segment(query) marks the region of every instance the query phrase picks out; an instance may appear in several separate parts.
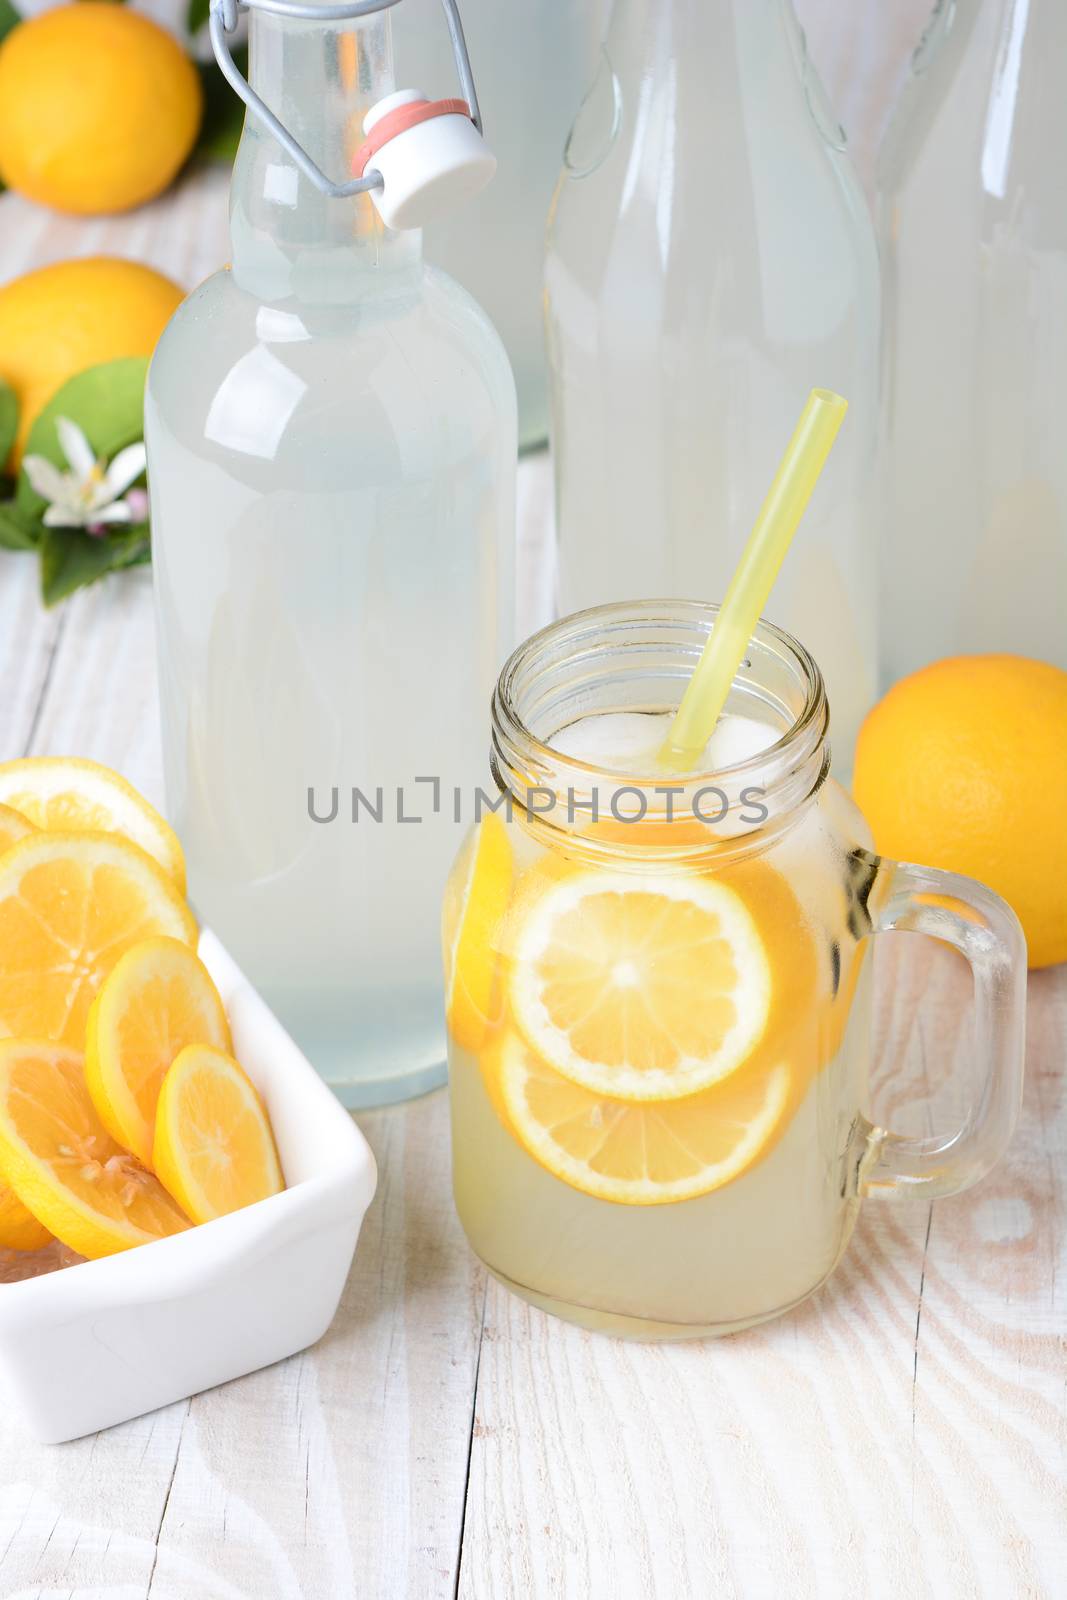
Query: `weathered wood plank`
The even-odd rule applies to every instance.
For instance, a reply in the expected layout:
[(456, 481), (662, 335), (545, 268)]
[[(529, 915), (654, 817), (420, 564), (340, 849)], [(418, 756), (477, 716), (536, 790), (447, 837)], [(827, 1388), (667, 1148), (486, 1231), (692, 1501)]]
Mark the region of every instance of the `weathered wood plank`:
[(150, 265), (189, 289), (229, 259), (227, 211), (228, 171), (219, 165), (192, 168), (166, 195), (132, 212), (114, 216), (80, 218), (56, 215), (10, 192), (0, 195), (0, 283), (30, 270), (67, 258), (114, 254)]
[(236, 1593), (311, 1600), (414, 1596), (449, 1600), (454, 1593), (485, 1279), (466, 1247), (450, 1198), (447, 1103), (440, 1092), (410, 1105), (359, 1117), (379, 1161), (380, 1181), (338, 1317), (325, 1340), (301, 1356), (191, 1401), (159, 1540), (159, 1556), (150, 1590), (153, 1600), (227, 1600)]
[(21, 552), (0, 551), (0, 685), (0, 759), (7, 760), (26, 754), (63, 624), (61, 613), (45, 614), (39, 603), (37, 563), (35, 557)]
[(163, 806), (162, 764), (158, 716), (156, 663), (150, 574), (147, 569), (135, 569), (74, 595), (61, 611), (63, 627), (36, 721), (31, 753), (80, 755), (116, 767), (155, 804)]
[(97, 1436), (56, 1447), (34, 1445), (10, 1419), (6, 1406), (0, 1414), (0, 1593), (7, 1597), (53, 1594), (118, 1597), (127, 1600), (146, 1595), (156, 1552), (155, 1544), (187, 1407), (184, 1402)]

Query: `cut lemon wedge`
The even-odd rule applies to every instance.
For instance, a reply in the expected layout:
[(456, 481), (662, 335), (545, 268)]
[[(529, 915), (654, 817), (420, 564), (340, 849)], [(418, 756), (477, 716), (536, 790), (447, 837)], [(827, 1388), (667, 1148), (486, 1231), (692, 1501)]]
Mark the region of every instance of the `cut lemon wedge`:
[(597, 1095), (633, 1101), (660, 1100), (691, 1095), (736, 1072), (759, 1043), (771, 1009), (772, 971), (760, 932), (741, 895), (710, 875), (612, 872), (579, 868), (559, 878), (530, 900), (509, 937), (509, 999), (514, 1018), (534, 1053), (565, 1077)]
[(35, 757), (0, 763), (0, 803), (19, 812), (40, 830), (87, 831), (121, 835), (142, 848), (158, 862), (184, 895), (185, 889), (185, 863), (179, 839), (169, 825), (126, 779), (112, 770), (91, 761), (69, 757)]
[(446, 1013), (449, 1029), (456, 1043), (467, 1050), (479, 1050), (493, 1019), (498, 960), (498, 932), (508, 904), (512, 878), (512, 850), (505, 823), (494, 813), (486, 814), (467, 845), (466, 871), (462, 863), (449, 881), (443, 916), (443, 942), (446, 955)]
[(94, 1259), (184, 1230), (189, 1223), (157, 1181), (113, 1141), (98, 1118), (86, 1088), (81, 1055), (56, 1043), (6, 1039), (0, 1042), (0, 1172), (20, 1201), (55, 1237), (83, 1256)]
[(603, 1200), (632, 1205), (654, 1205), (696, 1198), (737, 1179), (767, 1153), (785, 1124), (791, 1097), (791, 1073), (784, 1061), (758, 1071), (737, 1073), (709, 1090), (684, 1098), (653, 1103), (608, 1099), (580, 1087), (537, 1059), (520, 1038), (513, 1034), (504, 1036), (496, 1062), (510, 1129), (530, 1155), (552, 1174), (583, 1193)]
[(195, 1222), (202, 1223), (259, 1201), (285, 1188), (268, 1115), (257, 1091), (238, 1063), (221, 1051), (198, 1044), (183, 1049), (165, 1075), (159, 1095), (153, 1163), (162, 1183)]
[(0, 803), (0, 853), (4, 852), (20, 839), (35, 831), (33, 824), (18, 811)]
[(190, 1044), (208, 1044), (226, 1052), (233, 1050), (223, 1003), (206, 968), (189, 946), (174, 939), (161, 937), (143, 941), (124, 953), (104, 982), (89, 1013), (86, 1035), (86, 1081), (95, 1106), (108, 1132), (151, 1170), (157, 1100), (164, 1075), (180, 1051)]
[(177, 888), (152, 857), (123, 838), (96, 833), (35, 832), (15, 844), (0, 857), (0, 1037), (45, 1038), (82, 1048), (89, 1008), (104, 979), (127, 949), (149, 936), (164, 935), (191, 945), (196, 941), (196, 924)]

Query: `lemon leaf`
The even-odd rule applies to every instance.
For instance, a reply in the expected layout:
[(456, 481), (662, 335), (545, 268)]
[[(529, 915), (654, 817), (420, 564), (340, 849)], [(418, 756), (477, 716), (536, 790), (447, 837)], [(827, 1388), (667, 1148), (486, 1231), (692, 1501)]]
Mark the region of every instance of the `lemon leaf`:
[(117, 536), (95, 537), (75, 528), (44, 528), (41, 540), (41, 587), (43, 601), (48, 608), (54, 606), (78, 590), (95, 582), (109, 573), (146, 562), (150, 558), (146, 524)]
[[(57, 436), (56, 418), (68, 417), (82, 428), (97, 455), (110, 460), (120, 449), (143, 438), (143, 399), (148, 357), (127, 357), (93, 366), (71, 378), (59, 388), (33, 422), (26, 443), (25, 454), (42, 456), (65, 472), (68, 467)], [(41, 517), (48, 502), (34, 490), (24, 470), (19, 475), (15, 505), (22, 516), (33, 519)]]
[[(211, 0), (189, 0), (186, 16), (186, 30), (191, 35), (195, 35), (208, 19)], [(0, 0), (0, 4), (4, 4), (4, 0)]]
[(11, 3), (11, 0), (0, 0), (0, 40), (24, 19)]
[(20, 515), (11, 500), (0, 504), (0, 547), (12, 550), (24, 551), (35, 548), (39, 537), (39, 530)]
[(10, 386), (0, 377), (0, 470), (9, 454), (16, 435), (18, 422), (18, 405), (16, 395)]

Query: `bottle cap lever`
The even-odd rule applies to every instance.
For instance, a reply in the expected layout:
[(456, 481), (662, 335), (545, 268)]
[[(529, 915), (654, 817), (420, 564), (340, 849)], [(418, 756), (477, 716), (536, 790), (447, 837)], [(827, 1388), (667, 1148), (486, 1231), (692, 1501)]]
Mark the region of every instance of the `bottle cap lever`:
[[(306, 5), (299, 0), (211, 0), (209, 30), (213, 51), (225, 79), (254, 116), (274, 138), (310, 182), (328, 198), (343, 199), (360, 193), (383, 190), (385, 179), (377, 167), (341, 184), (328, 177), (252, 88), (234, 63), (227, 35), (235, 32), (239, 13), (255, 9), (277, 16), (320, 23), (337, 22), (370, 15), (390, 8), (400, 0), (346, 0), (340, 4)], [(480, 136), (482, 123), (470, 62), (456, 0), (442, 0), (458, 73), (469, 114), (467, 125)], [(496, 162), (483, 145), (484, 155), (490, 164), (481, 182), (488, 181)], [(422, 217), (417, 221), (397, 222), (400, 227), (420, 227)], [(389, 221), (376, 193), (373, 198), (385, 221)], [(365, 131), (378, 108), (374, 107), (365, 120)], [(394, 96), (380, 104), (395, 103)]]
[(372, 192), (372, 201), (386, 225), (394, 229), (418, 228), (452, 212), (457, 206), (480, 191), (494, 175), (497, 162), (471, 118), (468, 102), (457, 99), (429, 100), (418, 90), (408, 89), (387, 96), (368, 111), (362, 123), (366, 137), (353, 158), (352, 167), (358, 177), (377, 171), (384, 183)]

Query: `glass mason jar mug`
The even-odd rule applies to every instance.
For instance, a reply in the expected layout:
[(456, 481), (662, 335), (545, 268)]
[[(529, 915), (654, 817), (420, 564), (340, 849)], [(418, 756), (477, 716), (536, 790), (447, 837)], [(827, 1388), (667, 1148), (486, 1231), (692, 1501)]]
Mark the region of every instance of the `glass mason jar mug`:
[[(762, 622), (698, 775), (657, 775), (655, 754), (715, 616), (714, 606), (664, 601), (605, 606), (557, 621), (518, 649), (501, 672), (492, 707), (492, 770), (499, 792), (463, 845), (447, 886), (444, 922), (455, 1200), (470, 1244), (495, 1276), (536, 1305), (591, 1328), (648, 1338), (689, 1337), (737, 1330), (793, 1307), (826, 1280), (846, 1247), (863, 1195), (886, 1188), (949, 1195), (979, 1180), (1004, 1152), (1021, 1092), (1025, 955), (1017, 918), (995, 894), (967, 878), (878, 858), (862, 816), (829, 772), (828, 705), (819, 670), (802, 645)], [(972, 966), (975, 1088), (965, 1125), (946, 1136), (906, 1138), (873, 1125), (866, 1114), (871, 1030), (869, 936), (894, 927), (929, 933), (957, 947)]]

